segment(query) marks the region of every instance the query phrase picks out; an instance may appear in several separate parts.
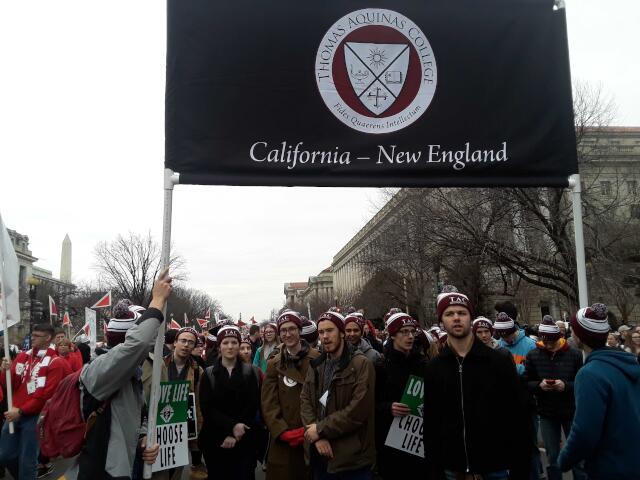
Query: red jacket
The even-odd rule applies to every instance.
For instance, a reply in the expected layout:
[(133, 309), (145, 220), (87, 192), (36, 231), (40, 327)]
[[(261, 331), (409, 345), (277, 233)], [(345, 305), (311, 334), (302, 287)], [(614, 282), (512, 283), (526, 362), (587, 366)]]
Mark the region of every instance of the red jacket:
[[(54, 393), (60, 380), (64, 377), (65, 369), (64, 360), (59, 358), (56, 353), (53, 344), (48, 349), (39, 351), (34, 354), (33, 350), (19, 353), (11, 366), (11, 378), (13, 394), (13, 406), (21, 409), (25, 415), (34, 415), (39, 414), (45, 403)], [(6, 385), (6, 375), (1, 375), (0, 383)]]
[(70, 351), (66, 356), (59, 355), (60, 358), (65, 360), (69, 367), (69, 372), (67, 373), (72, 373), (77, 371), (81, 369), (83, 365), (82, 357), (79, 350)]

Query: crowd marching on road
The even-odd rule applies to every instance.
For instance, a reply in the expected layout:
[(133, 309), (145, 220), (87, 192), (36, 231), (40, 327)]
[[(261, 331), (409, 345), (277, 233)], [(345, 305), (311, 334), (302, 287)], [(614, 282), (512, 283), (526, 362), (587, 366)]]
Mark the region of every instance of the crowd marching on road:
[[(640, 479), (640, 338), (640, 327), (626, 330), (623, 346), (612, 333), (605, 304), (596, 304), (573, 313), (567, 325), (546, 314), (534, 331), (519, 326), (517, 307), (509, 302), (497, 304), (495, 319), (478, 315), (469, 297), (447, 285), (436, 299), (436, 317), (428, 330), (399, 308), (391, 309), (384, 318), (384, 329), (377, 330), (361, 310), (332, 308), (314, 321), (285, 308), (275, 322), (244, 329), (225, 319), (204, 332), (188, 327), (166, 332), (164, 358), (154, 358), (152, 346), (164, 319), (163, 310), (172, 290), (172, 279), (165, 270), (154, 284), (151, 303), (145, 308), (123, 299), (113, 307), (106, 329), (106, 344), (92, 351), (82, 342), (75, 343), (47, 323), (32, 327), (30, 350), (5, 352), (2, 364), (3, 425), (0, 440), (0, 466), (16, 480), (50, 477), (61, 456), (70, 460), (63, 479), (141, 479), (144, 464), (154, 465), (152, 479), (200, 478), (254, 480), (257, 471), (268, 480), (444, 479), (448, 480), (559, 479), (569, 470), (575, 479)], [(167, 454), (163, 434), (146, 435), (153, 365), (160, 361), (162, 389), (181, 384), (191, 403), (188, 416), (192, 423), (187, 440), (178, 424), (168, 424), (180, 442)], [(10, 370), (12, 402), (8, 409), (6, 371)], [(167, 409), (158, 412), (168, 421), (179, 410)]]

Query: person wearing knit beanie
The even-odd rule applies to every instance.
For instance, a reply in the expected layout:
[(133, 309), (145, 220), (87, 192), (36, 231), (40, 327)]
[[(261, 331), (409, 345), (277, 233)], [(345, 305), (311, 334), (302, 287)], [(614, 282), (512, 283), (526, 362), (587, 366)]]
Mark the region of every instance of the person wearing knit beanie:
[(473, 316), (474, 309), (472, 304), (467, 296), (459, 292), (455, 286), (449, 285), (445, 285), (443, 288), (441, 293), (437, 296), (436, 305), (438, 323), (442, 321), (442, 317), (445, 310), (450, 307), (462, 307), (466, 308), (470, 316)]
[(344, 340), (345, 334), (344, 317), (339, 313), (331, 310), (324, 313), (318, 318), (317, 323), (319, 337), (322, 345), (323, 351), (328, 354), (340, 351), (344, 348)]
[(495, 348), (492, 344), (494, 329), (493, 324), (488, 318), (481, 316), (475, 319), (472, 323), (472, 330), (475, 336), (484, 344), (491, 347), (491, 348)]
[(320, 329), (320, 322), (325, 321), (329, 321), (333, 323), (337, 328), (340, 332), (344, 334), (345, 328), (345, 319), (338, 311), (330, 310), (321, 315), (318, 319), (316, 323)]
[(230, 325), (226, 325), (218, 330), (217, 338), (217, 342), (221, 345), (226, 338), (235, 338), (239, 345), (241, 338), (241, 334), (239, 329), (235, 326)]
[(308, 371), (300, 396), (300, 419), (305, 428), (304, 436), (306, 447), (311, 449), (316, 460), (311, 463), (313, 478), (371, 478), (371, 471), (376, 461), (374, 426), (375, 400), (375, 366), (358, 350), (349, 345), (345, 340), (344, 318), (339, 312), (329, 311), (319, 316), (317, 323), (323, 354), (315, 359)]
[(252, 363), (253, 358), (252, 357), (251, 341), (248, 336), (247, 337), (243, 337), (240, 343), (240, 348), (239, 355), (244, 363)]
[(589, 307), (580, 309), (570, 318), (570, 324), (572, 328), (573, 334), (577, 338), (579, 346), (584, 345), (588, 346), (592, 351), (604, 347), (609, 333), (611, 329), (608, 320), (608, 311), (607, 306), (601, 303), (596, 303)]
[(526, 357), (528, 353), (536, 348), (536, 342), (525, 334), (524, 330), (519, 329), (514, 320), (505, 312), (501, 312), (497, 314), (494, 324), (495, 333), (501, 338), (498, 343), (500, 347), (506, 348), (511, 354), (516, 365), (516, 369), (519, 375), (524, 375), (525, 369)]
[(493, 326), (497, 335), (501, 337), (508, 337), (513, 334), (517, 332), (517, 327), (514, 320), (505, 312), (501, 312), (497, 314), (496, 319)]
[(262, 414), (270, 436), (264, 450), (268, 452), (266, 474), (266, 480), (292, 480), (300, 478), (309, 478), (309, 467), (305, 463), (304, 434), (305, 429), (300, 417), (300, 395), (312, 361), (320, 355), (315, 348), (315, 342), (311, 345), (302, 337), (304, 332), (309, 333), (309, 327), (316, 327), (307, 318), (296, 312), (289, 310), (280, 314), (277, 323), (281, 344), (269, 357), (262, 387), (261, 396)]
[(640, 457), (636, 448), (640, 443), (640, 413), (637, 406), (640, 395), (640, 366), (636, 355), (617, 349), (604, 347), (610, 329), (607, 306), (597, 302), (589, 307), (579, 309), (570, 319), (573, 334), (578, 345), (585, 355), (585, 361), (575, 378), (572, 391), (576, 407), (570, 433), (559, 454), (557, 462), (559, 470), (567, 471), (583, 464), (588, 478), (619, 479), (638, 479), (640, 470)]
[(555, 344), (563, 335), (559, 327), (551, 315), (545, 315), (541, 323), (538, 328), (538, 337), (544, 342), (550, 342)]
[(311, 347), (316, 347), (318, 342), (318, 333), (317, 326), (314, 322), (303, 316), (302, 319), (302, 323), (301, 338), (305, 340)]
[(293, 323), (300, 331), (302, 328), (302, 319), (299, 313), (292, 310), (287, 310), (281, 314), (278, 318), (276, 323), (278, 334), (280, 334), (280, 330), (282, 325), (289, 322)]
[[(563, 477), (557, 461), (561, 443), (561, 430), (567, 438), (570, 433), (572, 419), (575, 412), (575, 405), (573, 388), (576, 377), (583, 365), (582, 353), (578, 350), (569, 347), (553, 317), (545, 314), (538, 330), (540, 341), (536, 343), (536, 347), (526, 355), (525, 374), (530, 391), (535, 397), (541, 435), (546, 450), (547, 464), (546, 470), (549, 479), (557, 479)], [(587, 478), (582, 468), (578, 467), (573, 472), (574, 479), (583, 480)]]
[(346, 316), (344, 321), (345, 327), (345, 337), (348, 343), (359, 350), (374, 364), (381, 360), (381, 355), (372, 346), (368, 340), (364, 338), (364, 329), (365, 321), (362, 314), (355, 312)]
[(113, 318), (107, 323), (107, 330), (106, 335), (107, 339), (107, 343), (110, 348), (125, 341), (126, 332), (132, 327), (141, 316), (144, 311), (143, 307), (133, 305), (129, 299), (122, 299), (112, 309)]

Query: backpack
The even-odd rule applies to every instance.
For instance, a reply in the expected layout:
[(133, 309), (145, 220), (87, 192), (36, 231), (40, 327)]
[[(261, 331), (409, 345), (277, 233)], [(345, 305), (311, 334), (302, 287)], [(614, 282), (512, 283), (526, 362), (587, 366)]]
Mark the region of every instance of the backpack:
[(68, 375), (60, 381), (52, 397), (46, 402), (39, 419), (38, 423), (40, 442), (40, 451), (45, 457), (54, 458), (59, 456), (70, 458), (79, 454), (85, 442), (87, 435), (93, 426), (98, 416), (102, 414), (112, 399), (103, 402), (84, 419), (82, 411), (80, 381), (80, 376), (84, 368)]

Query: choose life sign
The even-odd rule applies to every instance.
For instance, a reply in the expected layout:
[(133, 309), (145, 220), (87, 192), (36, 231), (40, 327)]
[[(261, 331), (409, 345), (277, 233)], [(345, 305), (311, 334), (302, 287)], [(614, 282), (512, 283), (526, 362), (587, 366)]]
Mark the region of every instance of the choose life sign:
[(189, 461), (188, 454), (188, 420), (189, 398), (189, 381), (177, 381), (175, 382), (161, 382), (156, 429), (156, 442), (161, 446), (158, 456), (151, 470), (155, 472), (187, 465)]
[(394, 417), (384, 445), (424, 458), (423, 429), (424, 385), (423, 379), (415, 375), (411, 375), (408, 380), (401, 401), (409, 407), (411, 412), (409, 415), (402, 417)]

